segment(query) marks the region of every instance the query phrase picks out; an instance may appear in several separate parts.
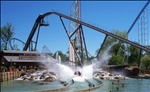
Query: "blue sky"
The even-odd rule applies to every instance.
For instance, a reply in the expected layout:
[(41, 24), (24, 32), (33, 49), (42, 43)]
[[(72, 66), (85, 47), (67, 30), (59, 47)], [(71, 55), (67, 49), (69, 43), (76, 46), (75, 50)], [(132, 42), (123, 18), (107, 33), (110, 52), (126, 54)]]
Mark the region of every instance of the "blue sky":
[[(147, 1), (82, 1), (81, 4), (81, 17), (83, 21), (87, 22), (107, 30), (111, 32), (112, 30), (117, 29), (121, 31), (128, 30), (135, 18)], [(15, 28), (15, 33), (14, 37), (26, 42), (27, 39), (30, 33), (35, 21), (39, 14), (43, 14), (50, 11), (54, 10), (60, 12), (69, 16), (70, 14), (70, 7), (73, 2), (74, 1), (1, 1), (1, 26), (5, 25), (7, 22), (11, 22)], [(66, 53), (68, 49), (68, 39), (60, 20), (58, 16), (54, 15), (52, 15), (47, 18), (45, 18), (49, 21), (50, 25), (49, 27), (42, 27), (40, 31), (39, 40), (37, 48), (41, 52), (43, 46), (46, 45), (54, 54), (54, 52), (60, 50), (64, 52), (62, 53)], [(86, 27), (83, 27), (87, 44), (88, 51), (93, 55), (95, 55), (95, 51), (99, 48), (104, 38), (104, 34), (97, 32)], [(138, 31), (137, 24), (136, 24), (130, 33), (129, 38), (130, 40), (134, 41), (138, 41), (137, 36), (138, 38)], [(63, 19), (67, 28), (68, 30), (69, 28), (69, 20)]]

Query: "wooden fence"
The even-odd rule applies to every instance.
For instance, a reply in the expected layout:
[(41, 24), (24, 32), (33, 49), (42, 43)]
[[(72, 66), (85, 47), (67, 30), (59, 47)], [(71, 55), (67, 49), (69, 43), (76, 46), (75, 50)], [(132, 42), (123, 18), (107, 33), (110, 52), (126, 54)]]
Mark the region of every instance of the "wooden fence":
[(21, 77), (19, 76), (25, 71), (19, 71), (15, 72), (6, 72), (0, 73), (0, 81), (4, 81), (11, 80), (17, 78)]

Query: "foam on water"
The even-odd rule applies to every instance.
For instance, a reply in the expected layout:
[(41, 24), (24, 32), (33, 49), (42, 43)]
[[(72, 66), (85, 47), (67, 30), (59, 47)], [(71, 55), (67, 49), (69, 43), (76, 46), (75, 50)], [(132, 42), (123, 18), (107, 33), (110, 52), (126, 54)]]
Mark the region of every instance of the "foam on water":
[(85, 78), (81, 76), (77, 76), (73, 77), (73, 80), (79, 82), (84, 82), (85, 80)]
[(17, 80), (23, 80), (23, 78), (19, 77), (21, 78), (14, 79)]

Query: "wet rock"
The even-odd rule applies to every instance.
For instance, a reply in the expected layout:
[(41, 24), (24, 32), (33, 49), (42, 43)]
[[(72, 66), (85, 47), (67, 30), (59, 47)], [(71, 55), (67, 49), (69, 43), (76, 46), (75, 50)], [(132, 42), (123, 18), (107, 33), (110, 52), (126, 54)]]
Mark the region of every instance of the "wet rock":
[(21, 73), (20, 77), (26, 75), (26, 73)]
[(31, 78), (30, 76), (29, 80), (33, 80), (34, 78), (35, 77), (31, 75)]
[(52, 82), (56, 80), (55, 78), (50, 76), (51, 77), (47, 77), (45, 80), (45, 81)]
[(119, 79), (119, 77), (114, 77), (114, 79)]
[(131, 66), (126, 68), (125, 69), (124, 71), (126, 76), (138, 76), (140, 70), (139, 69), (139, 68)]
[(103, 80), (105, 78), (101, 77), (99, 78)]
[(66, 82), (65, 81), (64, 86), (67, 86), (69, 84)]
[(109, 76), (113, 76), (114, 75), (110, 73)]
[(29, 81), (28, 78), (24, 78), (23, 80), (24, 82), (28, 82)]

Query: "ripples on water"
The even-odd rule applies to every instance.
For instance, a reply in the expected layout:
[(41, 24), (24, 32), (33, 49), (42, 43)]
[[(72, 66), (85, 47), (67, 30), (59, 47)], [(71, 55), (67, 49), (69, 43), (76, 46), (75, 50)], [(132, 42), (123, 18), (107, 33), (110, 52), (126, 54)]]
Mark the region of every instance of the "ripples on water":
[[(150, 92), (150, 79), (138, 79), (128, 78), (130, 79), (126, 79), (124, 82), (128, 83), (124, 85), (124, 87), (121, 86), (123, 85), (119, 85), (119, 90), (117, 91), (116, 88), (118, 85), (112, 85), (112, 82), (107, 80), (102, 80), (103, 84), (103, 86), (98, 89), (91, 91), (89, 92), (100, 92), (98, 91), (106, 92), (110, 92), (108, 91), (113, 90), (114, 92)], [(27, 82), (20, 82), (16, 80), (13, 80), (9, 81), (1, 82), (1, 92), (22, 92), (26, 91), (31, 92), (38, 90), (47, 90), (49, 89), (60, 88), (64, 86), (58, 81), (54, 81), (56, 82), (49, 83), (46, 85), (38, 85), (35, 83), (29, 82), (31, 81)], [(83, 89), (88, 88), (88, 84), (84, 81), (85, 82), (76, 82), (72, 85), (69, 88), (66, 92), (72, 92)], [(71, 80), (68, 80), (68, 83), (71, 84)], [(95, 83), (96, 85), (96, 82), (92, 82)], [(92, 79), (91, 81), (93, 81)]]

